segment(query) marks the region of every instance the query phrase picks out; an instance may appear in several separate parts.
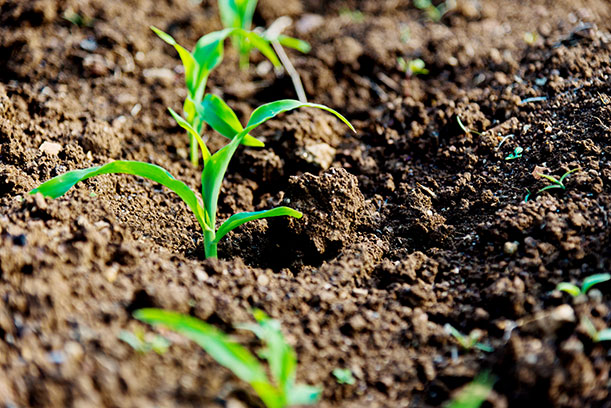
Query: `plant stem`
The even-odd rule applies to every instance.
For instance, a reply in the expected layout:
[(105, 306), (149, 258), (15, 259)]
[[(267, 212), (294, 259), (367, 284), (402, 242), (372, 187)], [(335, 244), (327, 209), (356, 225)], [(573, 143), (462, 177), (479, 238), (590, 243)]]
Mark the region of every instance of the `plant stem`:
[(205, 253), (205, 255), (206, 259), (211, 258), (217, 258), (217, 243), (213, 242), (215, 238), (215, 234), (213, 231), (205, 230), (204, 231)]
[(199, 147), (196, 139), (194, 136), (190, 135), (190, 158), (191, 162), (194, 167), (197, 167), (199, 163), (199, 155), (198, 151)]

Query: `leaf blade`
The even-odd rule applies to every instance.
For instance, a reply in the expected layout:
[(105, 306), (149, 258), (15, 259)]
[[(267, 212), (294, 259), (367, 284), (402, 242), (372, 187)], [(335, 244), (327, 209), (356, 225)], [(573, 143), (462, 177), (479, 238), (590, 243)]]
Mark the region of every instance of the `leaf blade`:
[(586, 294), (592, 286), (611, 280), (611, 274), (607, 273), (603, 273), (599, 274), (595, 274), (585, 278), (582, 284), (581, 293)]
[(288, 207), (277, 207), (272, 209), (254, 212), (246, 212), (234, 214), (221, 225), (217, 231), (214, 242), (217, 243), (229, 232), (247, 222), (258, 219), (282, 216), (290, 216), (298, 219), (302, 217), (302, 213)]
[(190, 135), (196, 139), (202, 152), (202, 154), (204, 161), (208, 160), (211, 156), (210, 152), (205, 143), (199, 134), (188, 122), (188, 121), (183, 118), (179, 115), (172, 109), (168, 107), (170, 113), (179, 126), (186, 130)]
[(280, 34), (277, 38), (277, 40), (282, 46), (294, 49), (302, 53), (306, 54), (311, 51), (311, 45), (306, 41), (292, 37)]
[(135, 318), (149, 324), (164, 326), (185, 336), (194, 341), (221, 365), (231, 370), (238, 378), (249, 383), (258, 382), (263, 382), (267, 380), (263, 366), (248, 350), (232, 340), (224, 333), (215, 327), (208, 324), (199, 319), (178, 313), (164, 310), (150, 308), (152, 309), (140, 309), (133, 313)]
[(561, 291), (562, 291), (569, 294), (574, 297), (578, 296), (581, 292), (581, 290), (576, 285), (566, 282), (561, 282), (556, 286), (556, 290)]
[(193, 55), (187, 50), (176, 42), (173, 37), (154, 26), (150, 26), (150, 29), (164, 41), (175, 48), (178, 53), (185, 70), (185, 80), (188, 91), (193, 95), (195, 94), (198, 86), (198, 72), (200, 68)]

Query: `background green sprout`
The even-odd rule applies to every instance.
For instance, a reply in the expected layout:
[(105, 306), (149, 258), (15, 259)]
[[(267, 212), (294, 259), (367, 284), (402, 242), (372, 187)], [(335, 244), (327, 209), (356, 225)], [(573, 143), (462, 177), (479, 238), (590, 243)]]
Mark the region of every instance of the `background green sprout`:
[(505, 157), (505, 160), (513, 160), (519, 158), (521, 158), (523, 154), (523, 150), (525, 150), (521, 147), (519, 146), (514, 149), (514, 152)]
[(355, 384), (356, 380), (353, 375), (351, 370), (347, 368), (343, 369), (339, 368), (335, 368), (332, 372), (333, 375), (336, 379), (338, 384), (342, 384), (351, 385)]
[(584, 317), (581, 321), (582, 326), (584, 327), (587, 333), (595, 343), (606, 341), (611, 341), (611, 328), (608, 328), (598, 331), (594, 325), (588, 318)]
[(428, 75), (429, 71), (426, 67), (425, 63), (421, 58), (413, 59), (408, 61), (401, 57), (400, 56), (397, 60), (400, 71), (405, 72), (408, 77), (419, 75)]
[(552, 176), (543, 174), (537, 174), (540, 176), (545, 178), (554, 184), (544, 187), (537, 191), (537, 194), (547, 190), (554, 189), (559, 189), (566, 190), (566, 186), (564, 184), (564, 180), (571, 174), (579, 170), (579, 167), (574, 169), (570, 170), (563, 174), (559, 180)]
[(488, 372), (483, 372), (477, 376), (474, 380), (465, 386), (456, 396), (452, 401), (444, 405), (445, 408), (479, 408), (488, 398), (493, 388), (495, 380)]
[(563, 291), (575, 297), (580, 295), (584, 295), (595, 285), (611, 280), (611, 274), (607, 273), (600, 274), (595, 274), (585, 278), (582, 284), (581, 288), (574, 284), (567, 282), (561, 282), (556, 286), (556, 290)]
[(460, 332), (451, 325), (447, 323), (444, 326), (444, 330), (449, 334), (453, 336), (464, 349), (469, 350), (475, 348), (485, 352), (490, 352), (494, 351), (493, 347), (477, 341), (482, 337), (483, 333), (479, 330), (472, 330), (468, 336)]
[(175, 179), (171, 174), (161, 167), (152, 164), (134, 161), (114, 161), (102, 166), (97, 166), (86, 169), (70, 171), (47, 181), (30, 192), (30, 194), (40, 193), (47, 197), (56, 198), (63, 195), (78, 182), (98, 175), (124, 173), (143, 177), (161, 184), (173, 191), (185, 202), (194, 214), (203, 231), (206, 258), (217, 258), (217, 243), (230, 231), (247, 222), (258, 219), (280, 216), (288, 216), (299, 218), (303, 215), (300, 212), (287, 207), (279, 207), (263, 211), (238, 213), (233, 215), (216, 230), (216, 216), (218, 199), (223, 179), (230, 161), (240, 144), (244, 143), (250, 132), (268, 120), (284, 112), (303, 107), (310, 107), (325, 110), (335, 115), (345, 123), (354, 131), (352, 125), (339, 113), (323, 105), (304, 103), (294, 100), (282, 100), (262, 105), (253, 112), (245, 128), (243, 128), (232, 109), (220, 98), (208, 93), (199, 109), (203, 120), (220, 133), (232, 141), (212, 155), (201, 138), (196, 137), (204, 154), (204, 168), (202, 174), (202, 191), (203, 205), (193, 191), (184, 183)]
[(286, 341), (281, 331), (279, 322), (270, 318), (262, 310), (254, 310), (255, 323), (238, 324), (235, 328), (252, 331), (263, 343), (265, 348), (257, 355), (268, 362), (271, 379), (267, 375), (265, 366), (250, 351), (231, 339), (228, 335), (216, 328), (196, 318), (174, 312), (157, 309), (140, 309), (133, 314), (136, 318), (149, 324), (166, 327), (187, 337), (196, 343), (221, 365), (229, 369), (240, 379), (250, 384), (268, 408), (280, 408), (296, 405), (311, 405), (318, 401), (322, 392), (322, 388), (296, 383), (297, 360), (295, 351)]

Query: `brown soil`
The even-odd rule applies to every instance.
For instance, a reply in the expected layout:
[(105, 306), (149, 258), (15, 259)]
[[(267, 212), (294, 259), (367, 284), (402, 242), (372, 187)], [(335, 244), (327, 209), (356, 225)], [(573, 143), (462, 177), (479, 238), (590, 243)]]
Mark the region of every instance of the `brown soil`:
[[(355, 136), (324, 113), (305, 111), (283, 116), (259, 132), (268, 147), (240, 151), (224, 185), (219, 218), (284, 202), (306, 213), (302, 220), (253, 221), (227, 237), (220, 247), (221, 260), (203, 260), (202, 233), (186, 206), (174, 195), (154, 183), (130, 176), (105, 176), (87, 181), (56, 201), (26, 194), (42, 181), (66, 171), (122, 158), (157, 163), (196, 189), (200, 174), (186, 160), (187, 138), (166, 113), (167, 105), (178, 109), (185, 93), (177, 55), (147, 28), (151, 23), (169, 32), (186, 45), (219, 26), (215, 1), (0, 0), (0, 405), (5, 406), (99, 407), (260, 406), (250, 389), (194, 345), (177, 337), (167, 354), (139, 354), (117, 338), (120, 331), (144, 327), (130, 316), (133, 309), (154, 306), (190, 313), (230, 332), (233, 324), (251, 319), (248, 310), (258, 306), (279, 320), (299, 356), (299, 381), (325, 386), (321, 407), (369, 407), (440, 406), (478, 373), (489, 369), (498, 379), (487, 403), (492, 406), (611, 407), (611, 344), (592, 342), (578, 321), (587, 316), (599, 329), (611, 326), (611, 283), (601, 284), (585, 298), (574, 300), (553, 291), (556, 284), (611, 270), (611, 65), (611, 4), (606, 0), (544, 0), (522, 1), (464, 0), (439, 23), (432, 22), (408, 0), (323, 1), (261, 0), (254, 22), (265, 26), (284, 13), (295, 18), (294, 34), (312, 43), (310, 55), (291, 54), (311, 99), (343, 111), (359, 130)], [(210, 82), (244, 118), (257, 104), (293, 95), (289, 79), (259, 70), (239, 72), (232, 52)], [(442, 327), (448, 322), (464, 333), (478, 328), (495, 351), (461, 350)], [(408, 78), (396, 67), (396, 57), (425, 59), (430, 75)], [(546, 185), (536, 173), (559, 175), (579, 167), (567, 180), (567, 188), (524, 197)], [(352, 368), (357, 384), (339, 386), (330, 372), (337, 367)], [(63, 16), (77, 12), (86, 19), (80, 27)], [(54, 153), (41, 148), (43, 142), (60, 143), (61, 151)], [(525, 150), (521, 159), (504, 160), (519, 145)], [(457, 116), (474, 132), (466, 134), (458, 127)], [(545, 100), (520, 103), (535, 96)]]

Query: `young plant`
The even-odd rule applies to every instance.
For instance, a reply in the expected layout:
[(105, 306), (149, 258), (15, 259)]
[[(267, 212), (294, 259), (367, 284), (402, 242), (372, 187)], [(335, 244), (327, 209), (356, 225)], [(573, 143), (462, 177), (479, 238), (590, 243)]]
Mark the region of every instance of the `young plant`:
[(469, 350), (475, 348), (485, 352), (490, 352), (494, 351), (493, 347), (477, 341), (482, 337), (483, 333), (479, 330), (473, 330), (468, 336), (463, 334), (456, 329), (452, 326), (446, 322), (444, 329), (447, 333), (453, 336), (457, 341), (464, 349)]
[(521, 158), (523, 154), (523, 148), (519, 146), (514, 149), (514, 152), (505, 157), (505, 160), (513, 160), (519, 158)]
[(456, 396), (452, 401), (444, 405), (445, 408), (479, 408), (487, 399), (492, 391), (495, 380), (488, 372), (483, 372), (477, 376), (474, 380), (465, 386)]
[(575, 168), (566, 172), (559, 180), (552, 176), (543, 174), (537, 174), (540, 176), (545, 178), (554, 184), (552, 184), (544, 187), (537, 191), (537, 194), (547, 190), (554, 189), (559, 189), (566, 190), (566, 186), (564, 184), (564, 180), (571, 174), (581, 169)]
[(556, 290), (563, 291), (569, 294), (574, 297), (576, 297), (580, 295), (584, 295), (595, 285), (611, 280), (611, 274), (607, 273), (601, 273), (592, 275), (584, 279), (581, 288), (574, 284), (567, 282), (561, 282), (556, 286)]
[(405, 73), (408, 77), (419, 75), (428, 75), (429, 71), (426, 67), (425, 62), (419, 58), (408, 61), (401, 57), (397, 58), (397, 61), (400, 70)]
[(598, 331), (594, 325), (588, 318), (584, 317), (581, 321), (581, 323), (587, 333), (595, 343), (606, 341), (611, 341), (611, 328), (608, 328)]
[(255, 212), (245, 212), (232, 215), (216, 230), (216, 222), (217, 204), (222, 183), (229, 163), (239, 145), (249, 141), (257, 141), (248, 133), (265, 122), (281, 113), (303, 107), (311, 107), (325, 110), (335, 115), (345, 123), (354, 131), (352, 125), (339, 113), (323, 105), (304, 103), (294, 100), (282, 100), (262, 105), (253, 112), (245, 128), (240, 123), (234, 111), (220, 98), (209, 93), (197, 110), (205, 122), (222, 135), (232, 141), (212, 156), (201, 138), (183, 119), (178, 116), (179, 123), (195, 136), (204, 154), (204, 168), (202, 174), (202, 204), (194, 192), (184, 183), (177, 180), (163, 168), (152, 164), (134, 161), (114, 161), (105, 165), (67, 172), (44, 183), (30, 192), (30, 194), (40, 193), (47, 197), (56, 198), (64, 194), (78, 182), (98, 175), (124, 173), (143, 177), (161, 184), (173, 191), (185, 202), (194, 214), (203, 231), (206, 258), (217, 258), (217, 243), (230, 231), (249, 221), (268, 217), (287, 216), (298, 218), (302, 216), (300, 212), (287, 207), (281, 207)]
[[(257, 48), (276, 66), (280, 66), (281, 64), (273, 49), (259, 34), (238, 28), (229, 28), (202, 36), (197, 42), (192, 52), (179, 45), (171, 36), (155, 27), (149, 27), (163, 40), (174, 47), (178, 53), (184, 67), (185, 81), (188, 95), (183, 105), (183, 110), (189, 129), (187, 129), (190, 139), (190, 158), (193, 165), (197, 166), (199, 162), (198, 144), (204, 121), (198, 113), (198, 108), (201, 104), (205, 95), (207, 82), (210, 74), (222, 61), (224, 57), (224, 41), (230, 36), (250, 39), (250, 44)], [(176, 112), (169, 108), (171, 114), (184, 129), (185, 127), (177, 118)], [(253, 146), (262, 146), (262, 143), (248, 144), (248, 139), (245, 144)]]
[(322, 392), (320, 388), (302, 384), (296, 384), (296, 376), (297, 362), (296, 353), (286, 341), (281, 331), (279, 322), (270, 318), (262, 310), (254, 310), (253, 314), (257, 323), (238, 324), (237, 328), (251, 331), (264, 343), (264, 348), (258, 356), (268, 362), (272, 379), (267, 376), (265, 366), (250, 351), (231, 339), (228, 335), (216, 328), (196, 318), (174, 312), (157, 309), (139, 309), (133, 315), (143, 322), (168, 328), (187, 337), (196, 343), (221, 365), (229, 369), (240, 379), (250, 384), (268, 408), (280, 408), (296, 405), (310, 405), (317, 402)]
[(429, 19), (435, 22), (439, 22), (444, 15), (450, 10), (455, 7), (455, 0), (448, 0), (444, 1), (437, 6), (435, 6), (431, 0), (414, 0), (415, 7), (426, 12)]
[(466, 127), (463, 123), (459, 116), (457, 116), (457, 122), (459, 126), (463, 131), (464, 133), (468, 135), (472, 134), (481, 135), (482, 133), (472, 130)]
[(338, 384), (342, 384), (351, 385), (355, 384), (356, 380), (353, 375), (351, 370), (347, 368), (346, 369), (336, 368), (332, 371), (333, 376), (336, 378)]

